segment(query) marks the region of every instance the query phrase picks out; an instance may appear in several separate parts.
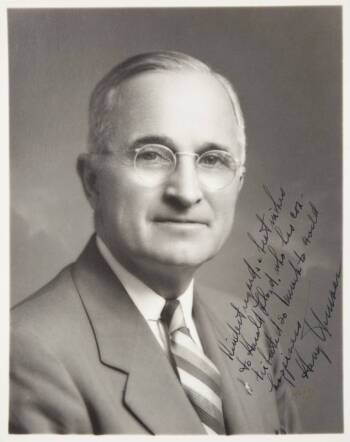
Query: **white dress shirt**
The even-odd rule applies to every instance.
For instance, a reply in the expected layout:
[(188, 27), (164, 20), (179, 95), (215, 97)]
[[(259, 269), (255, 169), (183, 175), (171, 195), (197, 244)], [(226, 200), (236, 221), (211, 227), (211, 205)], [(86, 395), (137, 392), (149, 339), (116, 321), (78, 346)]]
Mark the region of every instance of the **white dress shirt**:
[[(164, 351), (169, 352), (168, 342), (163, 324), (160, 320), (160, 316), (166, 300), (124, 268), (114, 257), (101, 238), (97, 236), (96, 239), (98, 249), (112, 270), (119, 279), (130, 297), (146, 321), (152, 332)], [(186, 290), (181, 294), (177, 298), (181, 304), (184, 314), (185, 322), (190, 332), (193, 339), (199, 347), (203, 350), (192, 316), (193, 296), (193, 278)]]

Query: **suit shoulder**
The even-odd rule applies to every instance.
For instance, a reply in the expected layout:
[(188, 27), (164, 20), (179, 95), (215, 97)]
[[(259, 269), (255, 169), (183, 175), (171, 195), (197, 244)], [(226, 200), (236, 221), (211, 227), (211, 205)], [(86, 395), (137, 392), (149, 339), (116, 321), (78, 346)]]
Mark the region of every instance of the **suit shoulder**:
[(61, 271), (57, 276), (40, 289), (16, 305), (11, 310), (11, 330), (15, 332), (21, 330), (29, 330), (39, 335), (45, 331), (54, 329), (57, 323), (61, 328), (63, 324), (69, 322), (75, 316), (77, 311), (81, 310), (79, 297), (71, 273), (71, 265)]

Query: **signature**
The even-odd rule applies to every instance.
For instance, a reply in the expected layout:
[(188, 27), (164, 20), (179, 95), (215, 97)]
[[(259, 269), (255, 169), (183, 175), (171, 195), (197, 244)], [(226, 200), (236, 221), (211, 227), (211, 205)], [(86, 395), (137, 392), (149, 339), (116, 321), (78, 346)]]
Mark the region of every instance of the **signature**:
[[(288, 331), (286, 325), (293, 306), (303, 293), (300, 289), (312, 251), (312, 244), (318, 233), (321, 213), (315, 202), (307, 198), (302, 194), (293, 199), (282, 186), (275, 194), (265, 184), (262, 188), (269, 204), (266, 210), (256, 213), (257, 226), (254, 232), (246, 233), (256, 252), (255, 258), (243, 257), (243, 263), (247, 276), (245, 283), (245, 295), (241, 303), (230, 302), (231, 318), (226, 324), (228, 333), (224, 340), (219, 342), (219, 348), (230, 360), (237, 364), (238, 371), (243, 375), (250, 376), (249, 380), (265, 383), (269, 391), (277, 391), (285, 381), (291, 387), (296, 388), (299, 379), (309, 379), (316, 370), (321, 359), (331, 366), (332, 362), (327, 350), (327, 342), (332, 336), (330, 324), (336, 302), (341, 276), (341, 267), (337, 270), (333, 279), (325, 307), (321, 308), (308, 305), (303, 317), (296, 319), (294, 325), (289, 324)], [(305, 338), (317, 341), (313, 346), (305, 346)], [(282, 352), (281, 339), (286, 350)]]

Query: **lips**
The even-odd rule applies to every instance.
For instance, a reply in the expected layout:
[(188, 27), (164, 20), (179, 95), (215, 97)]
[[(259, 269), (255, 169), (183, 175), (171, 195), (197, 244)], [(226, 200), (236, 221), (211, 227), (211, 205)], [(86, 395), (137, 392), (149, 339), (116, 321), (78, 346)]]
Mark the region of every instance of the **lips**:
[(182, 224), (187, 225), (185, 224), (192, 225), (190, 224), (197, 225), (195, 224), (205, 225), (209, 225), (208, 221), (201, 219), (190, 218), (170, 217), (156, 217), (153, 221), (160, 223), (167, 223)]

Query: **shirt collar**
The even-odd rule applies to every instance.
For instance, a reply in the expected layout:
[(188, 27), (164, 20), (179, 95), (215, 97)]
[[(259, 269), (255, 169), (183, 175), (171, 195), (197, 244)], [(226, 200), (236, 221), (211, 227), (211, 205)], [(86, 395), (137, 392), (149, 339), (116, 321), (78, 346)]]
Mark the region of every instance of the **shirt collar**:
[[(156, 321), (160, 319), (160, 315), (166, 300), (123, 267), (114, 257), (106, 245), (99, 236), (96, 236), (96, 241), (98, 249), (112, 270), (119, 279), (134, 303), (143, 316), (148, 321)], [(192, 320), (193, 292), (193, 278), (186, 290), (176, 298), (180, 301), (184, 314), (186, 325), (190, 324)]]

